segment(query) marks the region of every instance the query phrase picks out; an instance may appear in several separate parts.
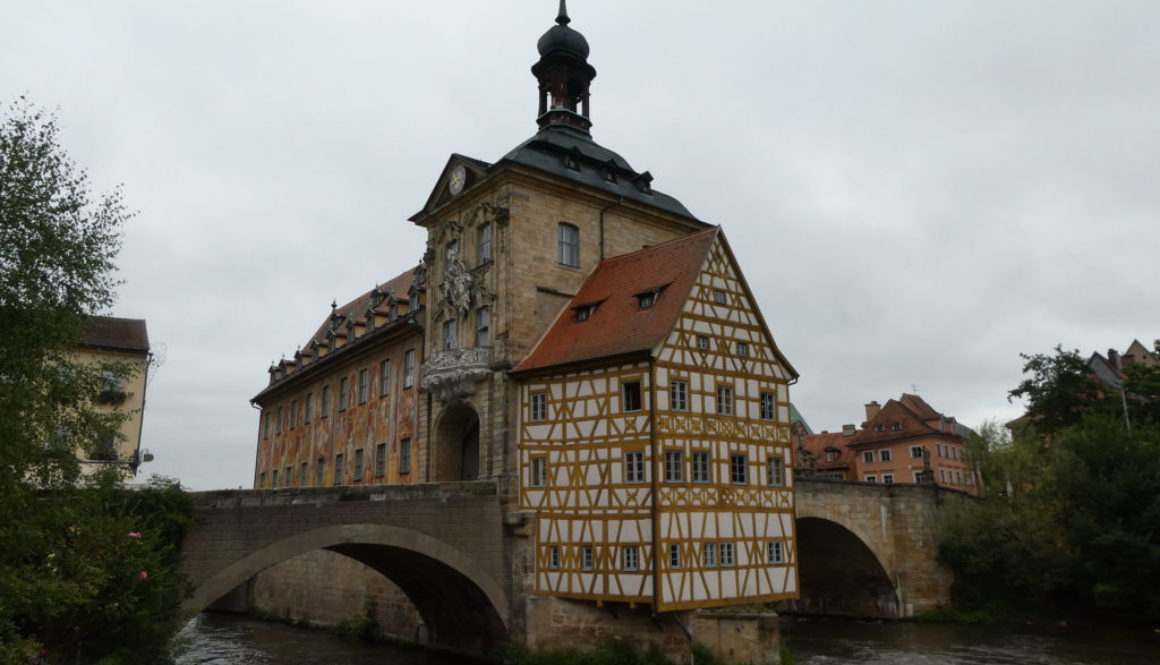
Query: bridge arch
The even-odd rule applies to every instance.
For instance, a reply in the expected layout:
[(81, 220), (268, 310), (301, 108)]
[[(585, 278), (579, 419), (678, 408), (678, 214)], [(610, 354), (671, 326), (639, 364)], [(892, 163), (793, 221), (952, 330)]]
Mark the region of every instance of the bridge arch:
[(510, 604), (503, 587), (466, 553), (440, 540), (412, 529), (384, 524), (341, 524), (322, 527), (290, 536), (261, 548), (230, 564), (199, 584), (185, 604), (186, 609), (200, 611), (265, 569), (304, 553), (324, 549), (348, 556), (378, 571), (397, 585), (410, 599), (429, 628), (430, 641), (435, 644), (477, 653), (484, 653), (507, 639)]
[(888, 563), (874, 548), (874, 540), (865, 537), (857, 525), (848, 525), (826, 517), (803, 516), (799, 514), (796, 523), (801, 598), (788, 604), (791, 610), (815, 614), (892, 618), (901, 616), (898, 589), (888, 570)]

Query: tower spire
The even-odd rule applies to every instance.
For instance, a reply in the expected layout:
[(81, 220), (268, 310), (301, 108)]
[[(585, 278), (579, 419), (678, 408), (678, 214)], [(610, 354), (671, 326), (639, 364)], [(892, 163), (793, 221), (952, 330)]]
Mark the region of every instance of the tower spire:
[(568, 26), (571, 20), (567, 13), (566, 0), (560, 0), (556, 24), (541, 36), (536, 45), (541, 59), (531, 68), (539, 83), (539, 109), (537, 121), (541, 130), (554, 125), (568, 126), (587, 133), (592, 124), (589, 114), (589, 86), (596, 73), (595, 69), (588, 64), (589, 46), (583, 35)]

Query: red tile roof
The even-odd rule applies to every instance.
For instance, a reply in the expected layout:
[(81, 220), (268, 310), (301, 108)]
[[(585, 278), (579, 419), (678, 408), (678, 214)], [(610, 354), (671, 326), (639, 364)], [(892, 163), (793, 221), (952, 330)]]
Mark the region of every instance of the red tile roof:
[[(922, 435), (922, 436), (940, 434), (950, 436), (957, 436), (954, 426), (955, 422), (954, 418), (944, 416), (935, 410), (919, 396), (904, 393), (899, 400), (890, 399), (872, 420), (866, 422), (863, 427), (850, 441), (850, 445), (877, 444)], [(880, 424), (882, 431), (876, 431)], [(895, 430), (895, 424), (900, 428)]]
[(150, 349), (145, 320), (141, 319), (132, 319), (98, 316), (93, 316), (88, 319), (86, 327), (82, 335), (81, 345), (87, 347), (148, 353)]
[[(852, 459), (855, 454), (846, 446), (852, 441), (853, 437), (840, 432), (825, 432), (818, 434), (804, 435), (800, 440), (801, 448), (815, 457), (817, 469), (822, 470), (834, 468), (845, 468), (851, 466)], [(827, 449), (837, 450), (837, 456), (833, 462), (825, 462), (825, 453)]]
[[(719, 235), (719, 227), (712, 227), (648, 248), (602, 261), (583, 284), (580, 290), (531, 352), (513, 371), (522, 372), (591, 360), (648, 351), (654, 348), (674, 326), (714, 240)], [(641, 309), (638, 295), (661, 287), (660, 293), (652, 307)], [(597, 305), (588, 320), (580, 321), (576, 315), (576, 307)]]
[[(339, 306), (333, 310), (343, 319), (335, 324), (340, 337), (346, 337), (345, 328), (347, 315), (353, 313), (354, 321), (361, 321), (366, 319), (367, 310), (371, 302), (371, 296), (375, 289), (362, 294), (346, 304)], [(414, 267), (384, 283), (375, 287), (386, 296), (393, 292), (396, 300), (408, 302), (408, 294), (414, 280)], [(327, 332), (330, 328), (331, 319), (332, 315), (328, 314), (314, 334), (302, 348), (309, 348), (310, 343), (314, 340), (325, 342)]]

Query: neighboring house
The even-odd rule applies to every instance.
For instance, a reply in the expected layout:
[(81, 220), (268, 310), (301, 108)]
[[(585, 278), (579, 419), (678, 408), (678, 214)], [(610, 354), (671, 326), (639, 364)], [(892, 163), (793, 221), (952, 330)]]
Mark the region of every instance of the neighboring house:
[[(1160, 359), (1157, 358), (1157, 354), (1150, 351), (1137, 340), (1133, 340), (1127, 349), (1121, 353), (1113, 349), (1109, 349), (1106, 356), (1096, 352), (1089, 358), (1088, 365), (1092, 372), (1101, 382), (1115, 390), (1119, 390), (1127, 378), (1123, 370), (1133, 367), (1146, 367), (1153, 368), (1160, 367)], [(1160, 349), (1160, 339), (1157, 344)]]
[(113, 371), (106, 372), (103, 388), (94, 401), (99, 412), (120, 412), (125, 415), (117, 435), (111, 435), (98, 442), (92, 451), (82, 455), (82, 468), (87, 474), (104, 465), (115, 464), (124, 467), (126, 480), (135, 476), (139, 465), (144, 460), (140, 444), (148, 371), (151, 355), (145, 320), (92, 316), (88, 320), (75, 356), (79, 363), (92, 365), (104, 363), (115, 363), (128, 371), (122, 376)]
[(866, 420), (860, 428), (847, 424), (841, 432), (805, 436), (801, 446), (817, 460), (816, 467), (805, 469), (817, 477), (839, 478), (854, 481), (882, 483), (936, 484), (976, 494), (982, 490), (977, 475), (967, 460), (964, 439), (971, 431), (950, 417), (937, 412), (918, 395), (904, 394), (897, 400), (888, 400), (884, 406), (875, 401), (866, 405)]
[(299, 352), (271, 368), (269, 385), (251, 401), (261, 409), (254, 485), (263, 488), (493, 479), (514, 518), (534, 521), (531, 564), (536, 593), (558, 597), (648, 604), (665, 611), (797, 597), (789, 386), (798, 375), (779, 350), (721, 229), (697, 218), (677, 200), (652, 188), (652, 176), (591, 139), (587, 89), (596, 72), (586, 61), (589, 46), (563, 15), (539, 41), (537, 134), (492, 163), (453, 154), (413, 222), (428, 232), (420, 266), (332, 311)]

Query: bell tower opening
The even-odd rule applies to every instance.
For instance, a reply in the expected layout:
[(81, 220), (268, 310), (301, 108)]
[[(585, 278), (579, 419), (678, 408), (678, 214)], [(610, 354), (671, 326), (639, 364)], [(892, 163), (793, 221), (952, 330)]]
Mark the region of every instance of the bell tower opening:
[(539, 83), (539, 108), (537, 122), (541, 129), (556, 125), (571, 127), (587, 133), (591, 126), (589, 99), (589, 87), (597, 72), (587, 61), (589, 47), (584, 35), (569, 27), (570, 19), (567, 14), (565, 0), (561, 0), (556, 25), (543, 34), (537, 43), (540, 59), (531, 69)]

